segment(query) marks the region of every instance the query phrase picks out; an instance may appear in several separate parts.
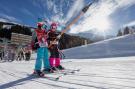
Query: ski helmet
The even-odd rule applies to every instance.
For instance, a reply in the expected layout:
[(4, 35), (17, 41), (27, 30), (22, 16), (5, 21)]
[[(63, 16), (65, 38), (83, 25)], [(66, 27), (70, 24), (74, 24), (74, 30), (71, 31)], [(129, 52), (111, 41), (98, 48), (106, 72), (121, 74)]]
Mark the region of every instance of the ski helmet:
[(56, 29), (57, 28), (57, 24), (53, 22), (51, 25), (51, 29)]
[(38, 27), (42, 27), (43, 25), (43, 23), (42, 22), (38, 22), (37, 25)]

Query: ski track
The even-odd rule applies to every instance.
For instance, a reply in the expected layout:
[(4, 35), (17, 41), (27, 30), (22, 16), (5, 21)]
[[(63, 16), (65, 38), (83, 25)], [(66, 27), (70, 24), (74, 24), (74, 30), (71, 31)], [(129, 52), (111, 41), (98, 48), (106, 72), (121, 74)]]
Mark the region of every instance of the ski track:
[[(80, 59), (76, 60), (63, 60), (62, 63), (63, 66), (69, 69), (80, 69), (80, 71), (75, 73), (76, 74), (70, 74), (70, 73), (61, 77), (60, 80), (56, 81), (50, 78), (39, 78), (34, 76), (30, 76), (31, 73), (33, 72), (34, 60), (27, 62), (23, 61), (19, 61), (9, 62), (0, 63), (0, 89), (45, 89), (135, 89), (135, 67), (134, 63), (135, 61), (135, 57), (122, 57), (118, 58), (107, 58), (99, 60), (92, 60), (87, 59), (81, 60)], [(57, 73), (59, 74), (46, 74), (46, 76), (54, 77), (54, 78), (62, 74)]]

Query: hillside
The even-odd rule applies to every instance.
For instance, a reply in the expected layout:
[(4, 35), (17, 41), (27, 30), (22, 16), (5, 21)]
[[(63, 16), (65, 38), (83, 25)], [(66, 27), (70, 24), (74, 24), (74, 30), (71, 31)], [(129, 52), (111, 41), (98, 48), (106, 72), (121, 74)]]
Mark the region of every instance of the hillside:
[(86, 45), (79, 47), (77, 47), (65, 50), (64, 53), (66, 57), (66, 58), (71, 59), (79, 59), (77, 58), (81, 59), (84, 58), (82, 59), (89, 58), (87, 59), (92, 58), (98, 58), (113, 57), (117, 57), (130, 56), (134, 56), (135, 54), (135, 34), (130, 34), (126, 35), (110, 39), (98, 42), (92, 44)]

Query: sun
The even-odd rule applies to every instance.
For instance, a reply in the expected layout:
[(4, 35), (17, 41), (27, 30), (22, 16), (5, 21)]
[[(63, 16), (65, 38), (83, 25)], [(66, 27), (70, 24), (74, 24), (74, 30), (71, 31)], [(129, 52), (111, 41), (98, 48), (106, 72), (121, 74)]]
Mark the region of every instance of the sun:
[(96, 22), (97, 26), (96, 25), (97, 30), (103, 32), (101, 31), (105, 31), (109, 29), (110, 25), (108, 20), (106, 19), (101, 19), (101, 20)]
[(104, 32), (110, 28), (110, 22), (108, 18), (106, 17), (102, 17), (98, 16), (97, 18), (96, 16), (92, 22), (92, 24), (93, 28), (97, 29), (98, 32)]

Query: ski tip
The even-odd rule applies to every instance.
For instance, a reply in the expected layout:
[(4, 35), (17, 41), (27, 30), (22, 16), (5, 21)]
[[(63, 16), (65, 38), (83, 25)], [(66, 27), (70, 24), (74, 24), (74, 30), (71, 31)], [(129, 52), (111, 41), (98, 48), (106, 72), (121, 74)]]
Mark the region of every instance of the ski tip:
[(75, 71), (71, 72), (73, 74), (76, 72), (73, 72)]
[(64, 73), (64, 75), (67, 75), (67, 73)]
[(59, 77), (58, 77), (54, 80), (58, 81), (59, 79)]
[(99, 2), (99, 0), (94, 0), (91, 2), (89, 2), (88, 6), (90, 6), (94, 3)]
[(89, 7), (94, 3), (89, 3), (88, 5)]
[(80, 69), (76, 70), (79, 71), (80, 71)]

